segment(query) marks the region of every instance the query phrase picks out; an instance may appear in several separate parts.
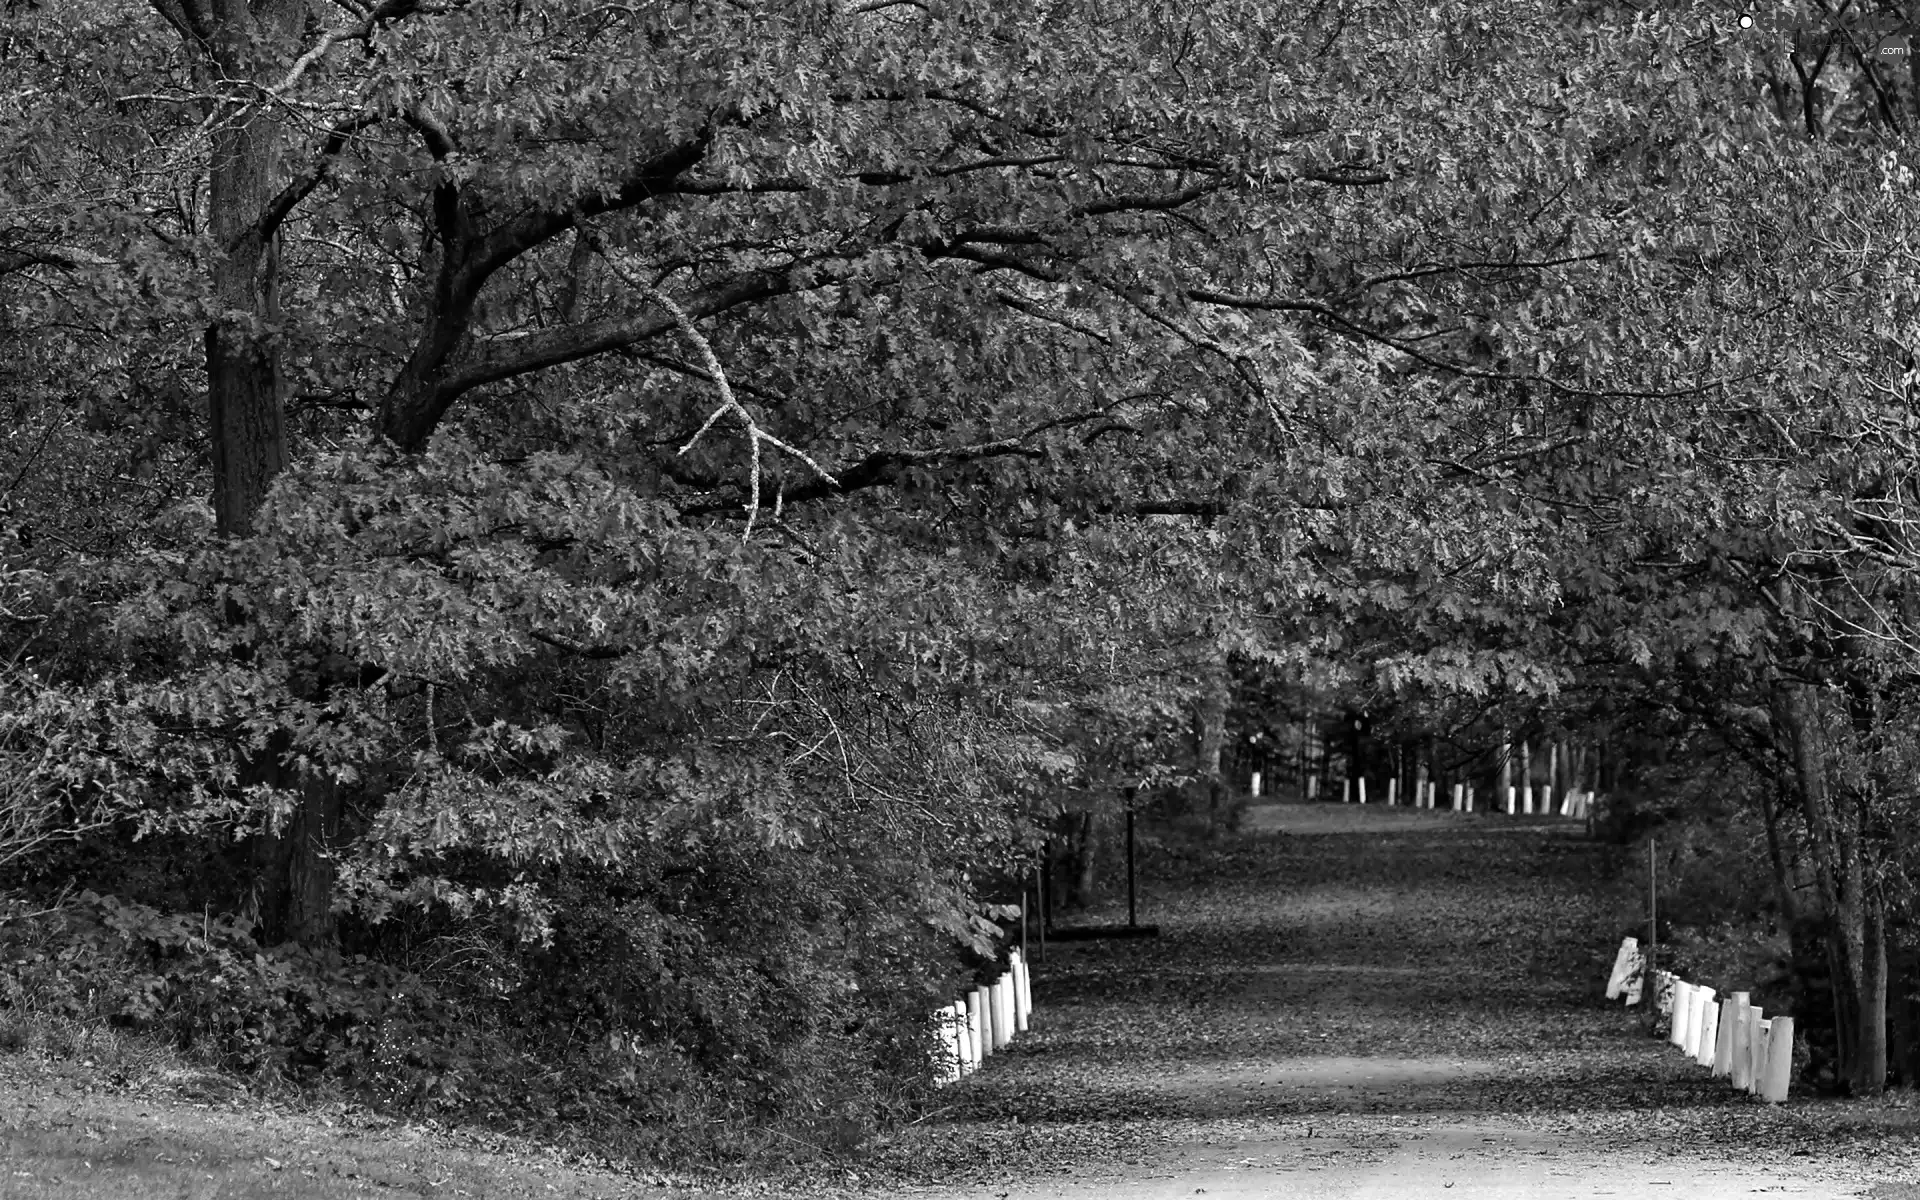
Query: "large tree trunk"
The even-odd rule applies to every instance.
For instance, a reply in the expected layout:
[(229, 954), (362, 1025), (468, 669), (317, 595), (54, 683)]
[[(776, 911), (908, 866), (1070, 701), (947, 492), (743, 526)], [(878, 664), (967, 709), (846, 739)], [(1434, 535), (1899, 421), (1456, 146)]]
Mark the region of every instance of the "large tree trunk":
[(1787, 739), (1806, 823), (1820, 898), (1824, 906), (1827, 952), (1832, 971), (1839, 1080), (1854, 1095), (1876, 1095), (1885, 1089), (1887, 1071), (1887, 962), (1884, 908), (1866, 863), (1866, 799), (1850, 786), (1836, 787), (1829, 757), (1833, 752), (1826, 703), (1819, 692), (1807, 684), (1781, 684), (1775, 712)]
[[(221, 537), (247, 537), (266, 494), (288, 461), (283, 375), (277, 345), (280, 257), (274, 202), (286, 179), (283, 119), (275, 106), (248, 96), (248, 109), (224, 115), (213, 127), (208, 180), (209, 229), (215, 244), (209, 276), (216, 315), (205, 332), (213, 508)], [(291, 792), (295, 804), (283, 823), (256, 836), (250, 849), (254, 876), (251, 903), (264, 941), (325, 942), (332, 937), (333, 846), (338, 836), (340, 799), (333, 785), (301, 778), (281, 762), (290, 743), (279, 734), (243, 770), (243, 783), (267, 783)], [(270, 85), (297, 56), (298, 40), (310, 11), (306, 0), (155, 0), (155, 6), (219, 78)]]

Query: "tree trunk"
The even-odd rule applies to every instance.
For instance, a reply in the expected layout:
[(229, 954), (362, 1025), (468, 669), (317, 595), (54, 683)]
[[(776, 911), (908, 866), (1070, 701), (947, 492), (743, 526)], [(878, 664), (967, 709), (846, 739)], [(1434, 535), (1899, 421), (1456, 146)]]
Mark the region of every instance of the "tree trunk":
[(1806, 823), (1820, 897), (1824, 905), (1827, 951), (1832, 971), (1839, 1082), (1856, 1096), (1880, 1094), (1885, 1088), (1887, 1069), (1887, 961), (1883, 902), (1871, 883), (1865, 859), (1865, 798), (1850, 786), (1836, 790), (1829, 767), (1831, 749), (1823, 697), (1808, 684), (1782, 683), (1775, 713), (1787, 739)]
[[(277, 106), (248, 97), (250, 111), (228, 114), (213, 127), (208, 177), (209, 230), (215, 244), (209, 276), (215, 313), (204, 335), (214, 510), (218, 534), (226, 538), (247, 537), (267, 492), (288, 462), (283, 376), (278, 347), (280, 263), (275, 201), (286, 180), (283, 121)], [(294, 802), (282, 828), (257, 834), (250, 849), (253, 880), (251, 903), (264, 941), (316, 943), (331, 939), (332, 847), (338, 833), (340, 798), (331, 784), (302, 780), (281, 763), (290, 742), (279, 734), (242, 771), (242, 783), (265, 783), (291, 791)], [(292, 63), (308, 11), (306, 0), (198, 3), (155, 0), (155, 7), (209, 63), (216, 78), (268, 85)], [(229, 608), (229, 620), (242, 618), (237, 608)]]
[(1230, 678), (1225, 653), (1216, 650), (1204, 669), (1202, 686), (1195, 717), (1195, 754), (1194, 771), (1205, 807), (1209, 834), (1217, 834), (1226, 804), (1227, 787), (1222, 777), (1222, 761), (1226, 738), (1226, 720), (1229, 706)]

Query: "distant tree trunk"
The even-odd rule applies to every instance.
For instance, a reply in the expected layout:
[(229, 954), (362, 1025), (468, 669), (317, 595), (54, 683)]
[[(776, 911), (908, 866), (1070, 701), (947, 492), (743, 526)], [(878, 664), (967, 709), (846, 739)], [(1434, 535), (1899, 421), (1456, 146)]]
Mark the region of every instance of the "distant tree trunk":
[(1227, 659), (1223, 652), (1215, 651), (1205, 667), (1194, 723), (1195, 760), (1194, 772), (1205, 809), (1209, 833), (1218, 833), (1226, 806), (1228, 789), (1222, 773), (1222, 762), (1226, 739), (1226, 722), (1230, 698), (1230, 677)]
[(1808, 684), (1782, 683), (1774, 709), (1789, 748), (1824, 912), (1827, 950), (1831, 967), (1840, 1082), (1854, 1095), (1873, 1095), (1884, 1091), (1887, 1074), (1887, 995), (1888, 969), (1884, 907), (1866, 862), (1866, 798), (1852, 785), (1835, 788), (1829, 761), (1828, 715), (1821, 694)]
[(1891, 1081), (1909, 1087), (1920, 1086), (1920, 946), (1915, 945), (1913, 928), (1902, 926), (1891, 939), (1893, 947), (1890, 957), (1890, 980), (1894, 997), (1889, 1009), (1889, 1072)]
[[(1064, 894), (1058, 898), (1058, 907), (1069, 909), (1083, 908), (1090, 904), (1096, 892), (1100, 831), (1096, 813), (1091, 810), (1063, 812), (1057, 820), (1055, 844), (1058, 848), (1053, 876)], [(1052, 905), (1056, 897), (1049, 897)]]

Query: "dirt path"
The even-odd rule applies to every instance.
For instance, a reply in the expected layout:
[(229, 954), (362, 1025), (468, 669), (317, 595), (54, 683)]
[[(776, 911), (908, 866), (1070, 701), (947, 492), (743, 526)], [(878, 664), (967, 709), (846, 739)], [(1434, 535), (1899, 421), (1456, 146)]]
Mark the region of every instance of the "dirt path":
[(1712, 1200), (1769, 1195), (1920, 1200), (1920, 1138), (1910, 1093), (1858, 1104), (1800, 1098), (1768, 1108), (1708, 1077), (1598, 996), (1616, 941), (1604, 852), (1565, 822), (1324, 805), (1259, 809), (1249, 836), (1186, 858), (1152, 847), (1144, 861), (1145, 915), (1165, 932), (1153, 940), (1057, 943), (1035, 964), (1036, 1028), (945, 1097), (948, 1103), (856, 1166), (802, 1167), (790, 1177), (703, 1185), (684, 1176), (615, 1175), (544, 1150), (480, 1134), (321, 1111), (280, 1111), (242, 1096), (139, 1094), (95, 1086), (91, 1060), (43, 1064), (0, 1054), (0, 1200), (117, 1200), (128, 1197), (432, 1200), (713, 1200), (749, 1196), (1034, 1200), (1039, 1198), (1526, 1197), (1668, 1196)]
[(1220, 855), (1148, 858), (1146, 914), (1164, 933), (1155, 940), (1055, 943), (1035, 970), (1036, 1030), (952, 1092), (952, 1107), (887, 1148), (881, 1192), (945, 1197), (1384, 1197), (1677, 1195), (1710, 1200), (1768, 1194), (1920, 1198), (1912, 1116), (1899, 1099), (1855, 1105), (1806, 1099), (1771, 1109), (1710, 1078), (1598, 996), (1618, 933), (1608, 909), (1605, 853), (1566, 821), (1323, 805), (1258, 808), (1250, 835)]

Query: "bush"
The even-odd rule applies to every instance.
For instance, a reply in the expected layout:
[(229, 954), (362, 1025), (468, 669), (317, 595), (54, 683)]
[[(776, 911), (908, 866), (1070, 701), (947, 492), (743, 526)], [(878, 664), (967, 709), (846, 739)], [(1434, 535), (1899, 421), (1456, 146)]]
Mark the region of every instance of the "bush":
[(426, 1019), (433, 998), (417, 979), (360, 956), (347, 957), (292, 947), (269, 951), (258, 947), (249, 930), (211, 914), (171, 913), (115, 897), (86, 892), (52, 910), (0, 921), (0, 956), (11, 968), (0, 982), (0, 1009), (19, 1019), (29, 1016), (148, 1032), (224, 1070), (247, 1076), (297, 1077), (323, 1071), (346, 1073), (368, 1070), (377, 1061), (381, 1030)]

